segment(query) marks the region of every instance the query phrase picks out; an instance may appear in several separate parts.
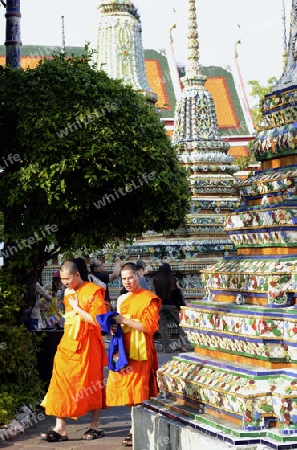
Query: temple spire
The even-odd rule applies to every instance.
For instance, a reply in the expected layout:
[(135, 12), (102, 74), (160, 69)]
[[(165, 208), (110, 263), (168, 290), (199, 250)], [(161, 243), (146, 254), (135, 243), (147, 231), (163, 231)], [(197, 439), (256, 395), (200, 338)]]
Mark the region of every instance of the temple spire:
[(187, 56), (186, 73), (186, 77), (190, 78), (199, 74), (199, 47), (198, 30), (196, 9), (195, 0), (189, 0), (188, 13), (188, 49)]
[(233, 158), (226, 154), (229, 148), (229, 144), (223, 141), (220, 135), (213, 98), (204, 85), (208, 78), (200, 73), (198, 32), (195, 0), (188, 0), (189, 21), (188, 32), (188, 50), (187, 63), (185, 71), (185, 76), (181, 79), (183, 86), (183, 91), (176, 105), (175, 114), (175, 120), (173, 138), (173, 143), (181, 145), (182, 151), (197, 148), (202, 152), (215, 150), (224, 152), (224, 163), (231, 163)]
[(286, 88), (290, 86), (296, 86), (297, 82), (297, 73), (296, 69), (297, 57), (297, 46), (296, 42), (297, 24), (297, 0), (292, 0), (292, 6), (290, 22), (290, 26), (289, 41), (287, 46), (287, 50), (286, 63), (284, 71), (280, 79), (274, 88), (273, 91)]
[(191, 205), (185, 228), (188, 236), (195, 245), (204, 249), (204, 253), (200, 260), (205, 259), (209, 263), (219, 257), (219, 250), (233, 252), (234, 248), (223, 229), (226, 212), (238, 205), (239, 201), (235, 187), (235, 179), (233, 175), (237, 168), (231, 164), (233, 157), (227, 154), (230, 144), (224, 141), (221, 136), (217, 121), (215, 106), (212, 96), (205, 86), (207, 77), (202, 74), (199, 62), (199, 48), (195, 0), (188, 0), (189, 19), (188, 36), (188, 54), (185, 75), (182, 79), (183, 89), (176, 105), (175, 112), (174, 129), (172, 142), (177, 145), (177, 152), (180, 163), (189, 172), (189, 181), (191, 188)]
[(284, 0), (282, 0), (282, 12), (283, 30), (283, 69), (285, 69), (287, 63), (288, 55), (288, 45), (287, 40), (286, 21), (286, 12)]
[(66, 48), (65, 33), (64, 19), (64, 15), (61, 16), (62, 28), (62, 36), (61, 49), (61, 53), (65, 53), (66, 52)]

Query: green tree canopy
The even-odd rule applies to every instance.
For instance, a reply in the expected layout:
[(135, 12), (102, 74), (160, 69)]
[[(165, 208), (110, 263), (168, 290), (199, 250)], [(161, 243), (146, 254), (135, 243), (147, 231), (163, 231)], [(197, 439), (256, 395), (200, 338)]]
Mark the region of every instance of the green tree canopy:
[(174, 149), (154, 109), (148, 105), (145, 98), (117, 80), (112, 80), (102, 71), (98, 72), (90, 66), (90, 56), (87, 51), (83, 57), (66, 57), (60, 54), (40, 62), (35, 69), (13, 69), (0, 66), (0, 112), (1, 168), (0, 185), (1, 189), (0, 208), (4, 212), (6, 252), (6, 267), (24, 274), (20, 282), (25, 280), (29, 273), (39, 274), (47, 260), (56, 252), (86, 247), (90, 249), (99, 248), (113, 239), (126, 239), (151, 229), (159, 231), (180, 226), (183, 222), (189, 206), (189, 189), (185, 171), (180, 166)]
[(262, 114), (260, 101), (264, 98), (264, 96), (271, 93), (273, 87), (276, 83), (278, 81), (276, 77), (270, 77), (267, 82), (267, 86), (262, 86), (258, 81), (254, 80), (248, 81), (248, 84), (253, 87), (252, 88), (250, 95), (258, 100), (258, 102), (252, 109), (252, 115), (255, 126), (260, 126), (264, 124), (265, 125), (263, 116)]

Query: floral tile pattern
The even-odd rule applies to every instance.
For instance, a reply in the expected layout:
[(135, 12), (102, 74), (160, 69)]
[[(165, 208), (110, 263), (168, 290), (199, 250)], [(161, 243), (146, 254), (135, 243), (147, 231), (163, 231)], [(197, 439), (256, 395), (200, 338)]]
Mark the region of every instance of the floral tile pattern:
[(207, 364), (200, 364), (179, 358), (174, 358), (158, 370), (158, 381), (161, 392), (178, 394), (184, 398), (188, 398), (238, 417), (242, 420), (243, 429), (252, 430), (265, 428), (265, 418), (272, 417), (278, 420), (282, 429), (288, 428), (297, 432), (297, 418), (296, 414), (297, 408), (297, 383), (293, 378), (283, 375), (277, 378), (273, 375), (248, 375)]
[(296, 112), (296, 90), (292, 87), (279, 91), (278, 91), (266, 96), (262, 102), (262, 110), (266, 123), (268, 129), (259, 132), (256, 138), (255, 143), (254, 150), (257, 156), (258, 160), (274, 157), (283, 154), (293, 154), (297, 143), (296, 137), (297, 133)]
[(184, 328), (190, 342), (198, 348), (202, 348), (225, 352), (234, 355), (238, 355), (270, 361), (289, 362), (297, 364), (297, 309), (290, 308), (280, 313), (275, 313), (270, 310), (265, 311), (248, 309), (242, 306), (236, 311), (229, 304), (225, 308), (221, 307), (209, 309), (206, 302), (204, 307), (183, 307), (180, 313), (180, 323)]
[(270, 260), (265, 260), (261, 259), (255, 260), (251, 259), (247, 260), (234, 259), (233, 261), (221, 261), (203, 271), (202, 279), (210, 300), (214, 291), (232, 291), (237, 292), (265, 294), (266, 301), (267, 305), (284, 306), (289, 305), (291, 301), (291, 293), (297, 290), (297, 277), (296, 268), (297, 260), (293, 258), (278, 258)]
[(178, 395), (182, 398), (193, 400), (199, 404), (204, 404), (241, 419), (243, 430), (260, 430), (267, 426), (266, 418), (273, 418), (279, 422), (281, 433), (288, 429), (293, 433), (297, 433), (297, 390), (296, 371), (288, 371), (284, 369), (276, 371), (258, 370), (253, 373), (253, 369), (242, 370), (226, 367), (220, 367), (220, 363), (213, 364), (193, 359), (193, 360), (179, 357), (175, 357), (160, 368), (157, 373), (161, 396), (165, 397), (171, 394)]
[(292, 195), (296, 193), (296, 189), (297, 167), (293, 166), (284, 169), (273, 169), (265, 171), (261, 171), (250, 177), (245, 180), (239, 182), (237, 186), (240, 190), (241, 196), (247, 197), (251, 197), (255, 196), (275, 193), (282, 192), (288, 196)]
[(209, 414), (202, 413), (201, 408), (197, 408), (196, 414), (189, 414), (188, 409), (180, 405), (173, 404), (171, 399), (165, 398), (156, 398), (144, 402), (141, 408), (162, 416), (168, 419), (186, 426), (191, 427), (203, 434), (209, 437), (215, 438), (227, 443), (233, 447), (240, 446), (239, 448), (258, 448), (259, 444), (262, 450), (268, 450), (272, 448), (275, 450), (290, 450), (296, 448), (296, 444), (294, 436), (294, 429), (282, 430), (269, 428), (270, 419), (268, 416), (264, 419), (266, 423), (266, 429), (256, 430), (249, 429), (241, 431), (231, 423), (224, 421), (224, 425), (220, 424), (212, 415), (210, 410)]
[(256, 207), (252, 209), (245, 208), (247, 210), (233, 213), (227, 216), (226, 223), (226, 230), (237, 230), (249, 228), (258, 228), (256, 229), (280, 226), (292, 226), (297, 228), (297, 208), (285, 205), (281, 207)]

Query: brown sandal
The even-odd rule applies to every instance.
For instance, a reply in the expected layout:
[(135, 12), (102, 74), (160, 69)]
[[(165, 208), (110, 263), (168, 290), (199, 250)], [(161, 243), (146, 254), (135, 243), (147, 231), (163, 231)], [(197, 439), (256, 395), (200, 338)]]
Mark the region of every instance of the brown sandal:
[(122, 443), (122, 445), (126, 446), (127, 447), (131, 447), (133, 446), (132, 437), (132, 433), (129, 433), (125, 438)]

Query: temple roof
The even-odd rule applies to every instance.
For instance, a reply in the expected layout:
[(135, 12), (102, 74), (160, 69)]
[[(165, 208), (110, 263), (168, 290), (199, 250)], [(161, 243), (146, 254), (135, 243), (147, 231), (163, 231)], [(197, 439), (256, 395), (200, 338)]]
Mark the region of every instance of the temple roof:
[[(250, 135), (248, 129), (237, 91), (233, 75), (230, 71), (224, 68), (216, 66), (201, 67), (201, 73), (208, 77), (205, 86), (214, 99), (219, 129), (222, 136), (233, 136)], [(166, 55), (156, 50), (148, 49), (144, 50), (145, 64), (148, 82), (151, 88), (158, 96), (158, 101), (157, 105), (160, 110), (161, 117), (165, 119), (173, 119), (176, 102), (176, 96), (174, 90), (172, 78)], [(21, 67), (35, 67), (40, 59), (51, 56), (54, 51), (59, 52), (60, 46), (31, 46), (25, 45), (21, 47)], [(81, 55), (84, 51), (84, 47), (66, 47), (66, 54), (77, 56)], [(0, 64), (5, 66), (5, 60), (6, 50), (4, 44), (0, 48)]]
[(221, 135), (249, 135), (249, 132), (235, 84), (234, 77), (230, 71), (221, 67), (213, 66), (208, 67), (201, 67), (201, 73), (208, 77), (205, 86), (206, 88), (211, 94), (215, 103), (217, 118)]
[(158, 101), (156, 105), (160, 110), (162, 118), (174, 118), (174, 111), (176, 103), (176, 99), (173, 84), (167, 59), (165, 55), (155, 50), (144, 50), (146, 72), (148, 81), (151, 88), (158, 96)]

